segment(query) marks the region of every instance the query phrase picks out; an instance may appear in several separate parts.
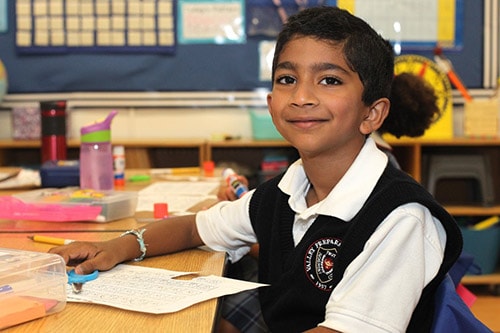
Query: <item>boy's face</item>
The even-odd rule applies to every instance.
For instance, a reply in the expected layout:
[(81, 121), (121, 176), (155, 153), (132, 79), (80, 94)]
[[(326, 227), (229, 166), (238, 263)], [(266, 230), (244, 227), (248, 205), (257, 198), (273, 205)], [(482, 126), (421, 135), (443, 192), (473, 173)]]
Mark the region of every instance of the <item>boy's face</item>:
[(365, 140), (365, 135), (377, 130), (365, 122), (370, 116), (371, 106), (366, 106), (362, 101), (363, 86), (358, 75), (350, 69), (345, 60), (342, 46), (322, 41), (309, 37), (298, 37), (288, 42), (279, 57), (274, 77), (273, 89), (268, 98), (268, 106), (275, 125), (281, 134), (303, 154), (311, 154), (311, 156), (325, 152), (351, 152), (356, 155)]

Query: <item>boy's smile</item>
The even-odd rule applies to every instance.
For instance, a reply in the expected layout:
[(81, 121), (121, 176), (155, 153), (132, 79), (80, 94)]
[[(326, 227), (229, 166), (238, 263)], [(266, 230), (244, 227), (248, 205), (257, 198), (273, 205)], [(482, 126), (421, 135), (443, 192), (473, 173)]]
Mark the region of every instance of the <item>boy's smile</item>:
[(276, 127), (285, 138), (303, 154), (316, 154), (327, 151), (333, 152), (339, 149), (356, 154), (364, 143), (365, 134), (371, 133), (361, 125), (370, 113), (370, 107), (365, 105), (362, 101), (363, 86), (357, 73), (352, 70), (346, 62), (341, 44), (335, 44), (310, 37), (301, 36), (293, 39), (284, 47), (279, 59), (274, 76), (273, 89), (268, 98), (269, 109)]

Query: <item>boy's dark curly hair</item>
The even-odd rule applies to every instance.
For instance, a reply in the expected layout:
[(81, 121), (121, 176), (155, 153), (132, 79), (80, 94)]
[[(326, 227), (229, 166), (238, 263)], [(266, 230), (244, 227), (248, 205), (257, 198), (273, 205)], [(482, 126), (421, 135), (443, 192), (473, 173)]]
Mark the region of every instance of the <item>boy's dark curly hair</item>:
[(386, 133), (390, 133), (398, 138), (402, 136), (417, 137), (422, 136), (434, 121), (439, 118), (441, 112), (437, 105), (437, 98), (432, 87), (427, 84), (422, 78), (414, 74), (408, 73), (402, 73), (394, 77), (390, 97), (391, 105), (389, 114), (378, 131), (381, 134)]

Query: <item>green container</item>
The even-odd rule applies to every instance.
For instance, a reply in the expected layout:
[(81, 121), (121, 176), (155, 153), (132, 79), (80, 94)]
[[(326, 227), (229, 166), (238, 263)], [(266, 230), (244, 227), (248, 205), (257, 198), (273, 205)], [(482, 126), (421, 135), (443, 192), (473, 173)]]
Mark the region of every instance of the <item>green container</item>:
[(278, 132), (273, 123), (270, 115), (268, 109), (264, 110), (251, 110), (250, 113), (252, 129), (252, 135), (254, 140), (284, 140), (280, 133)]
[(497, 266), (499, 262), (500, 250), (500, 227), (492, 227), (482, 230), (475, 230), (468, 228), (461, 228), (464, 242), (464, 251), (474, 256), (476, 262), (481, 268), (483, 274), (490, 274), (496, 271)]

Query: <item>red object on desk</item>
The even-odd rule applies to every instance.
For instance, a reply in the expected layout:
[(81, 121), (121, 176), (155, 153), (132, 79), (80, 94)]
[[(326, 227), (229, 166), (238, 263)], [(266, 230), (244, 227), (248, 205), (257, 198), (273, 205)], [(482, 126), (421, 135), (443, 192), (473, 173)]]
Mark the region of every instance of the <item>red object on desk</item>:
[(160, 219), (167, 218), (168, 216), (168, 204), (166, 203), (155, 203), (154, 206), (154, 218), (156, 219)]

